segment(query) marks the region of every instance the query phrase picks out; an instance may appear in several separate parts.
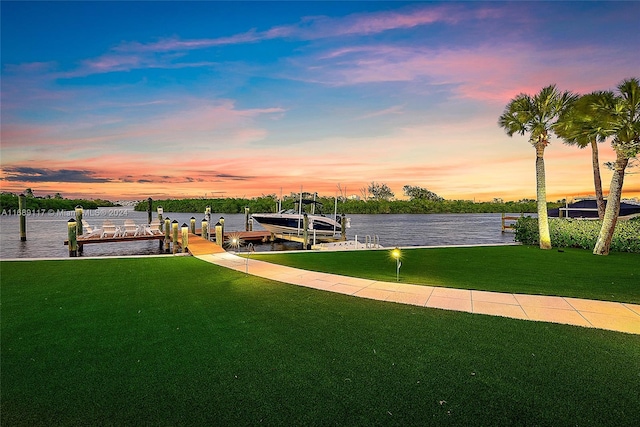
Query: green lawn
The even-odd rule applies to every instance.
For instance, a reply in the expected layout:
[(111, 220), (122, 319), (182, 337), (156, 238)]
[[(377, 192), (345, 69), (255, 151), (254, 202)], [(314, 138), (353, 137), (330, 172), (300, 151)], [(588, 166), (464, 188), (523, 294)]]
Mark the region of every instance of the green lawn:
[(1, 262), (1, 422), (2, 426), (105, 425), (362, 425), (559, 426), (570, 425), (603, 426), (637, 425), (640, 420), (640, 336), (600, 330), (431, 309), (356, 298), (255, 278), (188, 257), (162, 258)]
[[(402, 249), (400, 276), (401, 282), (467, 289), (514, 293), (562, 296), (633, 303), (640, 304), (640, 254), (624, 253), (612, 253), (607, 256), (595, 256), (591, 252), (579, 249), (543, 250), (530, 246), (498, 246), (493, 247)], [(372, 251), (290, 253), (284, 252), (251, 255), (252, 258), (312, 270), (387, 281), (396, 281), (396, 261), (390, 255), (390, 250)]]

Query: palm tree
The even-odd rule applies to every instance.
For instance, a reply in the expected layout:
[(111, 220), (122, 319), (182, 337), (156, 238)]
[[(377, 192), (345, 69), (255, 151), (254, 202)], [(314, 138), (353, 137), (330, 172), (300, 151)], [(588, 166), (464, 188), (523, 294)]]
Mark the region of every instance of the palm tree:
[(606, 209), (601, 228), (593, 253), (597, 255), (608, 255), (619, 213), (622, 190), (626, 168), (630, 160), (640, 153), (640, 81), (636, 78), (631, 78), (623, 81), (617, 87), (619, 94), (610, 96), (597, 104), (597, 108), (610, 115), (605, 129), (613, 138), (611, 143), (616, 155)]
[(602, 221), (605, 211), (605, 207), (599, 163), (598, 142), (604, 142), (609, 135), (606, 124), (609, 118), (609, 112), (599, 108), (598, 105), (610, 103), (613, 95), (611, 92), (604, 92), (600, 91), (581, 96), (571, 107), (561, 114), (554, 127), (554, 132), (563, 139), (566, 144), (576, 145), (580, 148), (591, 147), (592, 153), (592, 165), (598, 215)]
[(505, 129), (506, 133), (511, 136), (516, 133), (522, 135), (530, 133), (529, 141), (536, 150), (536, 172), (537, 204), (539, 231), (540, 238), (539, 243), (541, 249), (551, 249), (551, 243), (547, 213), (545, 167), (544, 162), (544, 151), (549, 143), (550, 134), (560, 114), (577, 99), (577, 96), (567, 91), (560, 93), (554, 84), (543, 88), (533, 97), (527, 94), (519, 94), (508, 103), (498, 122), (499, 126)]

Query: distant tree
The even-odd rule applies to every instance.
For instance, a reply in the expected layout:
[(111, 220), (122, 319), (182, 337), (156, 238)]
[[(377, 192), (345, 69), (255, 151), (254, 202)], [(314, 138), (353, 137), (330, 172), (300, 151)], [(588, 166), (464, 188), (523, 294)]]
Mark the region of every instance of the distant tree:
[(577, 96), (567, 91), (560, 93), (554, 84), (543, 88), (538, 94), (532, 96), (525, 94), (519, 94), (507, 104), (503, 113), (499, 118), (498, 123), (510, 137), (517, 133), (523, 136), (526, 132), (530, 134), (529, 141), (536, 151), (536, 175), (537, 207), (540, 244), (540, 249), (551, 249), (551, 243), (547, 212), (545, 171), (544, 158), (544, 150), (549, 144), (549, 139), (555, 123), (564, 110), (576, 100)]
[(346, 186), (344, 187), (343, 188), (339, 182), (337, 185), (337, 186), (339, 194), (340, 194), (339, 199), (340, 200), (344, 202), (347, 198), (347, 190)]
[(31, 197), (31, 198), (35, 197), (32, 189), (31, 188), (27, 188), (25, 191), (26, 198), (27, 197)]
[(403, 188), (404, 195), (410, 198), (410, 200), (414, 200), (419, 199), (435, 201), (441, 201), (445, 199), (443, 198), (437, 195), (437, 194), (419, 186), (415, 186), (405, 185)]
[(63, 199), (63, 198), (62, 194), (58, 192), (58, 194), (57, 192), (54, 196), (55, 199)]
[(367, 201), (370, 197), (368, 187), (362, 187), (359, 189), (362, 199), (362, 200)]
[(368, 188), (368, 192), (374, 200), (389, 200), (394, 197), (394, 194), (388, 186), (384, 183), (379, 184), (373, 181)]

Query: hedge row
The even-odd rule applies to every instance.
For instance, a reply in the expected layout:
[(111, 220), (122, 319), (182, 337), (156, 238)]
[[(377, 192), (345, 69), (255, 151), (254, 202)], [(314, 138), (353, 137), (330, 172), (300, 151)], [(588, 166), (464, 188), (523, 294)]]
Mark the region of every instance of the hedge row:
[[(567, 219), (549, 218), (549, 224), (552, 247), (569, 247), (593, 250), (603, 221), (597, 220)], [(618, 220), (611, 245), (610, 251), (640, 253), (640, 217), (630, 220)], [(529, 216), (520, 218), (514, 226), (515, 232), (515, 240), (528, 245), (539, 245), (538, 219)]]

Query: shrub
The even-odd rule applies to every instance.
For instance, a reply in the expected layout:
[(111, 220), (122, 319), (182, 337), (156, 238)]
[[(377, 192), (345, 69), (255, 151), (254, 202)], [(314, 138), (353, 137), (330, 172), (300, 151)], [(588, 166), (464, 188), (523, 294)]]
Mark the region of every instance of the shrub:
[[(600, 220), (565, 219), (551, 218), (549, 224), (552, 246), (579, 248), (593, 250), (602, 224)], [(610, 251), (640, 253), (640, 218), (625, 220), (618, 221), (611, 245)], [(539, 244), (538, 222), (536, 218), (528, 216), (520, 218), (514, 226), (515, 232), (515, 240), (524, 244), (533, 245)]]

